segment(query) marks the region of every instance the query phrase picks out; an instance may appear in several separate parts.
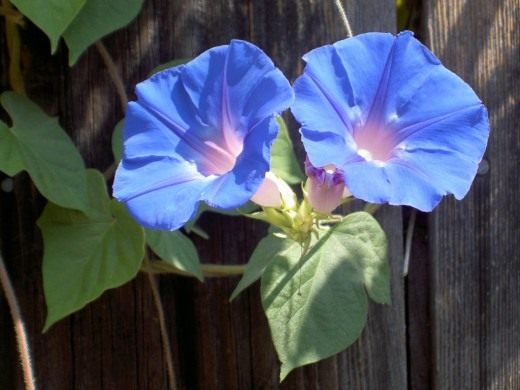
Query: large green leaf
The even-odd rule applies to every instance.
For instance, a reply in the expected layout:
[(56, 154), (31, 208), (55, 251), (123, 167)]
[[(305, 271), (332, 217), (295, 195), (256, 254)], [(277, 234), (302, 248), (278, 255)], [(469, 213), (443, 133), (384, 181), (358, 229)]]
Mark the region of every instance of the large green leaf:
[(375, 219), (367, 213), (359, 212), (349, 215), (340, 223), (321, 236), (319, 240), (313, 242), (310, 250), (304, 258), (300, 259), (301, 250), (299, 245), (295, 243), (284, 252), (275, 256), (264, 272), (261, 281), (262, 303), (268, 319), (274, 344), (279, 358), (282, 364), (280, 376), (281, 380), (294, 368), (326, 358), (345, 349), (358, 338), (366, 322), (368, 303), (365, 290), (379, 302), (390, 302), (390, 290), (388, 265), (386, 261), (386, 243), (385, 234)]
[(69, 64), (73, 65), (77, 60), (84, 50), (104, 36), (127, 25), (137, 16), (143, 3), (143, 0), (88, 0), (85, 5), (63, 34), (64, 39), (69, 49)]
[(134, 278), (140, 268), (144, 255), (144, 230), (134, 222), (123, 205), (109, 198), (103, 176), (96, 170), (87, 170), (89, 207), (86, 213), (60, 207), (51, 203), (47, 205), (38, 223), (42, 231), (44, 244), (43, 272), (44, 290), (48, 311), (44, 331), (57, 321), (78, 310), (101, 295), (105, 290), (119, 286)]
[(295, 243), (291, 240), (281, 238), (271, 232), (259, 242), (249, 260), (244, 273), (239, 283), (232, 293), (230, 300), (234, 299), (244, 290), (261, 277), (265, 269), (276, 256), (283, 256), (286, 250), (290, 250)]
[(277, 121), (279, 126), (279, 132), (272, 146), (271, 153), (271, 170), (278, 176), (290, 184), (297, 184), (303, 181), (304, 177), (298, 162), (291, 139), (290, 139), (287, 127), (282, 117), (277, 117)]
[(69, 137), (59, 125), (57, 119), (49, 117), (35, 104), (27, 98), (12, 92), (4, 92), (0, 98), (0, 102), (11, 117), (13, 122), (13, 127), (9, 130), (4, 124), (0, 125), (0, 163), (0, 169), (9, 175), (17, 174), (22, 169), (28, 172), (38, 189), (47, 199), (61, 206), (85, 211), (87, 201), (86, 179), (84, 163), (79, 153)]
[(164, 261), (174, 266), (179, 269), (194, 275), (198, 279), (203, 281), (203, 276), (197, 251), (191, 240), (179, 231), (159, 231), (146, 229), (146, 241), (153, 251), (156, 254)]
[(23, 14), (48, 35), (51, 43), (51, 51), (54, 52), (57, 46), (60, 37), (78, 14), (87, 1), (85, 0), (10, 0), (19, 10)]

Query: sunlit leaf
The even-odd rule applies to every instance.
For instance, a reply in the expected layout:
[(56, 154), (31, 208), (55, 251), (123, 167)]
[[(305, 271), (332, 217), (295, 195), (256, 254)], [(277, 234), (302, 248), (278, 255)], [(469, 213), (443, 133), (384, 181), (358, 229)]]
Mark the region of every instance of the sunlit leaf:
[(277, 354), (282, 364), (280, 378), (283, 379), (294, 368), (326, 358), (343, 350), (350, 345), (359, 337), (366, 321), (368, 306), (367, 293), (379, 302), (390, 302), (389, 271), (386, 259), (386, 239), (383, 231), (375, 219), (367, 213), (359, 212), (349, 215), (340, 223), (322, 235), (318, 241), (314, 241), (308, 254), (302, 259), (300, 246), (295, 243), (280, 254), (275, 255), (265, 270), (261, 280), (262, 303), (267, 316)]

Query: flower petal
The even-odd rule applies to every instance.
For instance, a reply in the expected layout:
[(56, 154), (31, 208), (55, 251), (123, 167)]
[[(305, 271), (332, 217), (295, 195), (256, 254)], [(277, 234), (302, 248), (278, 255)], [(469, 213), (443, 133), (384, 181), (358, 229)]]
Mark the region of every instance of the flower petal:
[[(124, 130), (125, 138), (125, 149), (137, 148), (142, 149), (144, 153), (158, 153), (160, 149), (170, 148), (170, 154), (175, 153), (190, 161), (196, 162), (200, 171), (206, 175), (222, 171), (227, 171), (234, 163), (234, 157), (220, 147), (213, 140), (219, 133), (214, 129), (201, 122), (198, 110), (192, 103), (184, 90), (180, 76), (185, 66), (180, 66), (157, 73), (149, 79), (137, 85), (136, 90), (138, 101), (129, 103), (129, 111), (126, 117)], [(134, 143), (130, 140), (138, 134)], [(166, 141), (162, 147), (158, 143)], [(127, 146), (126, 139), (130, 141)], [(131, 155), (131, 150), (127, 153)]]
[(164, 158), (154, 158), (123, 160), (118, 168), (114, 182), (113, 193), (114, 197), (120, 201), (125, 203), (133, 217), (144, 227), (155, 229), (176, 230), (189, 220), (196, 210), (200, 199), (200, 195), (210, 180), (199, 174), (194, 165), (174, 158), (162, 157)]
[[(297, 98), (291, 110), (305, 128), (315, 129), (322, 127), (328, 127), (330, 131), (344, 136), (346, 132), (351, 134), (354, 127), (364, 119), (374, 99), (387, 62), (387, 57), (391, 50), (394, 38), (390, 33), (364, 34), (315, 49), (306, 54), (303, 58), (306, 63), (304, 74), (295, 83), (295, 91)], [(317, 112), (321, 112), (322, 116), (316, 116)]]
[[(203, 121), (222, 131), (220, 142), (225, 142), (229, 151), (240, 153), (242, 142), (248, 131), (267, 116), (279, 113), (289, 107), (293, 99), (292, 89), (287, 79), (274, 65), (267, 55), (257, 47), (247, 42), (239, 40), (232, 40), (229, 46), (212, 49), (204, 53), (183, 70), (182, 78), (186, 91), (196, 106), (200, 107), (200, 114)], [(220, 68), (220, 72), (215, 71)]]

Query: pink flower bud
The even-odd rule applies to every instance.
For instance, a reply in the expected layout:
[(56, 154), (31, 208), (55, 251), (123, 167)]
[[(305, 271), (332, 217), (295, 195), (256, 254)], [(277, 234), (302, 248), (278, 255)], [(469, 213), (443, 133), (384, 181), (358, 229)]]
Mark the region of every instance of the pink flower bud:
[(297, 206), (296, 196), (287, 183), (268, 170), (262, 183), (257, 191), (250, 200), (263, 207), (269, 207), (291, 209)]
[(345, 186), (343, 172), (332, 165), (328, 165), (322, 168), (313, 167), (307, 159), (305, 165), (305, 170), (308, 177), (306, 187), (307, 197), (312, 207), (317, 211), (321, 213), (328, 214), (340, 205), (347, 192)]

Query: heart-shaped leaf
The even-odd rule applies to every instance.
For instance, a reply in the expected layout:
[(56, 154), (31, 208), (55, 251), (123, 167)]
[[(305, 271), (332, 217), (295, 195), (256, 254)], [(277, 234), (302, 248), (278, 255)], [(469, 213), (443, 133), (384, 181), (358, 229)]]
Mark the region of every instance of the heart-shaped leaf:
[(302, 259), (300, 245), (295, 243), (280, 254), (275, 255), (263, 274), (261, 281), (262, 303), (268, 319), (274, 344), (279, 358), (282, 364), (280, 376), (281, 380), (294, 368), (326, 358), (345, 349), (359, 337), (366, 321), (368, 305), (366, 291), (380, 302), (389, 302), (390, 298), (389, 268), (386, 259), (386, 243), (385, 234), (375, 219), (369, 213), (359, 212), (351, 214), (312, 243), (309, 251)]
[(43, 270), (44, 291), (48, 309), (44, 331), (57, 321), (78, 310), (97, 298), (107, 289), (118, 287), (134, 278), (139, 270), (144, 256), (144, 230), (135, 223), (122, 204), (108, 197), (104, 178), (97, 170), (87, 170), (89, 205), (86, 213), (64, 208), (51, 203), (47, 205), (38, 223), (43, 235), (44, 247)]

